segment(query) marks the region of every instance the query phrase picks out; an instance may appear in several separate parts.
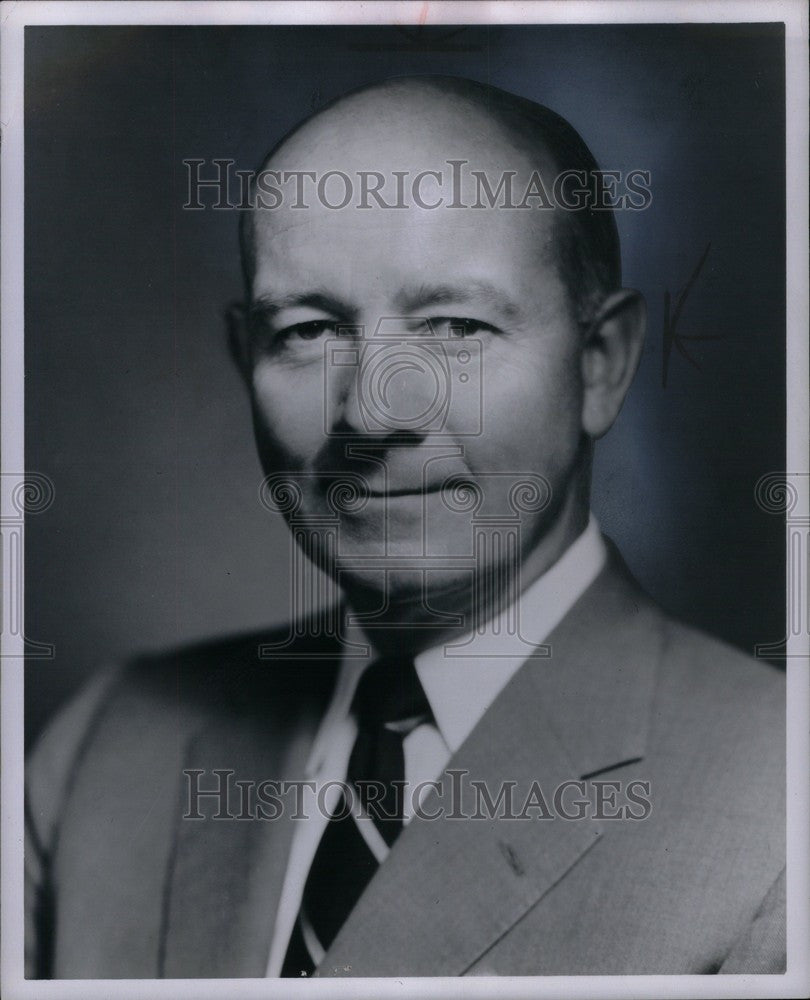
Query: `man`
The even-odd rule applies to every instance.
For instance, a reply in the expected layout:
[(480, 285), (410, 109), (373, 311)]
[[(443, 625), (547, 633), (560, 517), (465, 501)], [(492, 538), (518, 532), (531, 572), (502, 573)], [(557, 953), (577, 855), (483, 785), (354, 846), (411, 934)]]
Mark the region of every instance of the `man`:
[[(667, 618), (639, 588), (588, 512), (592, 445), (614, 423), (643, 349), (644, 308), (639, 294), (621, 289), (618, 238), (591, 155), (571, 127), (547, 109), (481, 84), (447, 78), (408, 78), (364, 88), (322, 110), (284, 139), (262, 166), (242, 228), (247, 306), (231, 315), (231, 345), (248, 387), (268, 502), (283, 513), (307, 561), (293, 560), (296, 627), (271, 635), (224, 641), (144, 660), (100, 679), (55, 720), (29, 765), (29, 943), (32, 975), (62, 977), (352, 976), (772, 972), (784, 970), (784, 696), (777, 672)], [(315, 607), (310, 561), (343, 593), (336, 610)], [(558, 180), (565, 175), (586, 187), (584, 205)], [(345, 179), (360, 178), (365, 191), (355, 205)]]

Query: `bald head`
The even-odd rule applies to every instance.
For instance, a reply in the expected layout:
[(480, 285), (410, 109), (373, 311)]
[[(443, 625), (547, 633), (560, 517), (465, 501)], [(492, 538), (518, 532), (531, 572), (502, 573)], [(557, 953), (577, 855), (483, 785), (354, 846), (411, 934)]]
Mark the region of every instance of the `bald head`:
[[(357, 171), (365, 175), (364, 210), (386, 205), (369, 177), (382, 176), (403, 191), (403, 176), (420, 179), (416, 207), (433, 208), (441, 201), (451, 209), (471, 206), (483, 210), (482, 191), (491, 200), (504, 176), (512, 195), (512, 175), (523, 177), (522, 191), (531, 186), (528, 201), (519, 207), (552, 208), (552, 225), (547, 224), (537, 248), (555, 264), (569, 292), (579, 322), (587, 324), (607, 295), (621, 285), (619, 241), (612, 210), (592, 207), (593, 201), (552, 205), (548, 197), (556, 179), (564, 174), (598, 178), (598, 164), (576, 131), (559, 115), (537, 103), (480, 82), (450, 76), (397, 77), (341, 96), (295, 127), (267, 154), (258, 175), (293, 176), (299, 195), (309, 177), (334, 175), (322, 189), (325, 198), (336, 199), (327, 209), (341, 205), (341, 189), (335, 177)], [(242, 221), (242, 256), (248, 290), (254, 272), (256, 235), (273, 227), (301, 224), (291, 212), (284, 220), (260, 208), (245, 212)], [(439, 166), (449, 173), (451, 162), (470, 164), (471, 174), (456, 173), (452, 180), (468, 185), (466, 194), (455, 187), (451, 196), (434, 191)]]
[[(471, 578), (455, 557), (470, 554), (470, 509), (459, 509), (448, 492), (454, 482), (472, 483), (487, 512), (517, 510), (507, 497), (516, 477), (542, 477), (550, 504), (520, 512), (521, 565), (525, 581), (546, 570), (583, 529), (587, 520), (591, 446), (613, 423), (634, 374), (643, 341), (643, 304), (636, 293), (619, 289), (618, 241), (610, 212), (564, 204), (569, 191), (556, 182), (568, 172), (592, 173), (597, 165), (573, 129), (546, 108), (480, 84), (449, 78), (395, 79), (345, 96), (297, 127), (267, 157), (243, 231), (249, 309), (234, 311), (230, 341), (249, 390), (259, 451), (266, 472), (295, 478), (302, 516), (329, 517), (328, 482), (346, 471), (363, 479), (369, 502), (341, 522), (340, 579), (358, 601), (380, 608), (380, 593), (422, 615), (425, 588), (466, 601)], [(475, 563), (481, 574), (502, 561), (499, 545)], [(377, 563), (387, 557), (416, 559), (406, 567)]]

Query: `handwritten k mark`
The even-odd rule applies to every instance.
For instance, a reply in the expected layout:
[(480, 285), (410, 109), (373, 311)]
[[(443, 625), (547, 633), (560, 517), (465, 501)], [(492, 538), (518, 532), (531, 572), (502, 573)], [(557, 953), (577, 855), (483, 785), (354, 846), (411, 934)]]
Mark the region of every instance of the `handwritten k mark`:
[(677, 333), (677, 326), (688, 295), (700, 274), (710, 251), (711, 243), (709, 243), (686, 284), (678, 296), (673, 310), (671, 310), (671, 296), (669, 290), (665, 290), (664, 301), (664, 320), (662, 366), (662, 387), (667, 388), (668, 373), (671, 353), (673, 345), (685, 359), (697, 369), (701, 370), (697, 361), (689, 354), (684, 345), (684, 341), (702, 341), (723, 339), (723, 335), (686, 335)]

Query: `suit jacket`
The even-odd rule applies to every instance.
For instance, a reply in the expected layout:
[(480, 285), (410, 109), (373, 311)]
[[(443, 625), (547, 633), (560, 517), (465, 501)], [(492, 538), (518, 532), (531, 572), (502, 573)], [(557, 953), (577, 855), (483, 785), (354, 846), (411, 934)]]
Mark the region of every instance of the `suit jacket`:
[[(513, 801), (521, 804), (536, 782), (548, 804), (560, 783), (576, 779), (622, 782), (649, 781), (650, 814), (644, 819), (544, 818), (415, 819), (405, 828), (330, 948), (316, 975), (333, 976), (759, 973), (784, 971), (785, 707), (782, 674), (670, 619), (640, 590), (614, 552), (602, 573), (550, 636), (551, 657), (530, 659), (518, 670), (448, 765), (486, 783), (494, 798), (501, 781), (513, 782)], [(302, 779), (310, 746), (334, 683), (339, 653), (334, 639), (301, 637), (286, 660), (261, 660), (256, 653), (261, 637), (249, 636), (144, 659), (100, 678), (53, 722), (28, 766), (27, 894), (29, 975), (43, 977), (263, 977), (294, 824), (288, 812), (275, 820), (213, 819), (217, 802), (199, 803), (209, 819), (182, 819), (188, 808), (186, 769), (204, 770), (207, 787), (214, 769), (234, 771), (233, 780)]]

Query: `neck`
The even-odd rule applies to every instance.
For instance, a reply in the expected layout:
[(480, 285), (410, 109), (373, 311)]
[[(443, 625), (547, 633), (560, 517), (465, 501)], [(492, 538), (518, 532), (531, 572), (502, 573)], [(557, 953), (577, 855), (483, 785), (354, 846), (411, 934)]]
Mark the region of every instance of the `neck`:
[(515, 571), (511, 574), (503, 562), (485, 566), (474, 575), (423, 586), (421, 574), (417, 586), (403, 587), (399, 592), (386, 594), (375, 588), (360, 584), (346, 586), (347, 601), (355, 612), (373, 619), (373, 623), (365, 629), (369, 640), (379, 652), (413, 655), (440, 643), (461, 638), (499, 613), (553, 566), (586, 528), (588, 521), (588, 490), (573, 489), (555, 514), (552, 521), (538, 526), (537, 537), (529, 539)]

